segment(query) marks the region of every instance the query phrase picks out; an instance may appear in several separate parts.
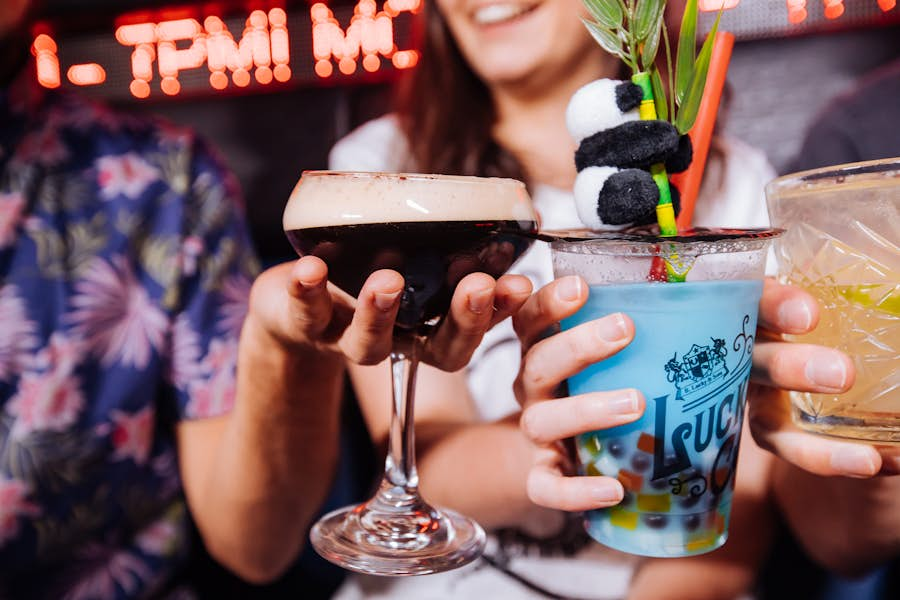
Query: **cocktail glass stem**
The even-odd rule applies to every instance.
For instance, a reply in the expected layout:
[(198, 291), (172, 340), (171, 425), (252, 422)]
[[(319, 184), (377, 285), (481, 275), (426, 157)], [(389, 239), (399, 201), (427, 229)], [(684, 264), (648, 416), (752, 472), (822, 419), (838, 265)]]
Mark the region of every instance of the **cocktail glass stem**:
[(418, 492), (418, 478), (415, 461), (414, 404), (416, 377), (418, 362), (418, 352), (422, 345), (422, 339), (417, 337), (403, 337), (397, 336), (390, 356), (392, 383), (392, 412), (389, 433), (389, 443), (383, 478), (379, 490), (361, 511), (361, 520), (364, 526), (370, 529), (370, 540), (393, 548), (413, 549), (432, 542), (431, 538), (439, 526), (440, 514), (421, 499)]
[(396, 335), (391, 354), (392, 398), (392, 413), (384, 474), (376, 494), (366, 503), (332, 512), (321, 519), (311, 531), (311, 539), (318, 552), (333, 562), (352, 570), (383, 575), (407, 575), (431, 573), (459, 567), (480, 555), (484, 545), (484, 533), (475, 522), (450, 510), (439, 510), (431, 506), (419, 495), (415, 456), (414, 419), (414, 401), (418, 354), (425, 342), (421, 337)]
[(415, 461), (415, 443), (414, 428), (408, 425), (414, 421), (414, 399), (420, 340), (414, 337), (408, 344), (397, 344), (400, 348), (395, 348), (390, 355), (392, 382), (392, 412), (389, 436), (389, 449), (385, 466), (385, 480), (395, 487), (404, 489), (408, 493), (417, 494), (418, 478)]

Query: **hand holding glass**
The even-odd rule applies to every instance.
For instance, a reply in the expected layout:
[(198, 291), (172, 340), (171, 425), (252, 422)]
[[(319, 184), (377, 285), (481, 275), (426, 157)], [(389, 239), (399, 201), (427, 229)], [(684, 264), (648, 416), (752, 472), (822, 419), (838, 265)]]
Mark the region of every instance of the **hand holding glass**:
[[(564, 332), (609, 314), (621, 312), (633, 319), (635, 333), (633, 341), (617, 354), (587, 368), (567, 380), (572, 396), (635, 387), (641, 391), (647, 403), (642, 418), (631, 423), (576, 436), (581, 475), (617, 477), (626, 491), (621, 504), (586, 513), (587, 532), (599, 542), (622, 551), (654, 557), (688, 556), (708, 552), (726, 543), (741, 430), (767, 246), (778, 231), (698, 231), (673, 238), (634, 234), (589, 234), (583, 239), (559, 239), (551, 244), (555, 276), (581, 275), (591, 287), (587, 304), (560, 324)], [(664, 284), (651, 275), (660, 260), (686, 280)]]
[(432, 573), (462, 566), (481, 555), (485, 535), (476, 522), (454, 512), (430, 506), (419, 494), (414, 452), (413, 404), (417, 358), (427, 338), (433, 334), (448, 311), (456, 284), (469, 273), (483, 272), (497, 278), (529, 247), (537, 222), (523, 183), (506, 179), (404, 174), (305, 172), (285, 207), (284, 229), (299, 255), (316, 255), (327, 263), (331, 282), (355, 297), (369, 274), (380, 269), (394, 269), (404, 277), (405, 285), (394, 329), (391, 360), (393, 401), (389, 445), (383, 480), (375, 497), (362, 505), (340, 509), (323, 517), (311, 531), (311, 543), (323, 557), (345, 568), (377, 575), (408, 575)]
[(798, 341), (837, 348), (851, 356), (857, 372), (854, 387), (844, 394), (791, 392), (793, 419), (800, 428), (817, 433), (879, 443), (900, 443), (900, 286), (900, 158), (831, 167), (784, 176), (769, 184), (766, 191), (772, 224), (788, 230), (776, 246), (781, 280), (807, 289), (823, 307), (819, 324), (812, 333), (799, 337)]

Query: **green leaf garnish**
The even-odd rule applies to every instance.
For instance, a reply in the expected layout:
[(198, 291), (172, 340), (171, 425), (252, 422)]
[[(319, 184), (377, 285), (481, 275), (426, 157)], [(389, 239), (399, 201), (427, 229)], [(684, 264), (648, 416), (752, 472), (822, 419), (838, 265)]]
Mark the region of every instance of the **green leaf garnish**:
[(698, 9), (698, 0), (687, 0), (681, 24), (677, 49), (675, 77), (675, 100), (677, 105), (681, 106), (693, 76), (694, 70), (696, 46), (696, 32)]
[(687, 133), (693, 125), (697, 115), (702, 98), (711, 58), (713, 43), (721, 17), (721, 11), (719, 11), (712, 27), (706, 38), (693, 66), (692, 76), (685, 96), (679, 109), (674, 124), (679, 133)]
[(619, 28), (622, 24), (624, 16), (623, 7), (618, 1), (610, 2), (606, 2), (602, 0), (584, 0), (584, 4), (590, 14), (598, 24), (609, 30), (614, 30)]
[(589, 32), (604, 50), (616, 56), (631, 66), (633, 65), (625, 54), (622, 47), (622, 42), (618, 36), (613, 32), (596, 23), (582, 19)]
[(656, 16), (656, 20), (653, 24), (641, 50), (641, 65), (644, 71), (650, 71), (655, 72), (654, 66), (659, 47), (662, 29), (662, 21), (664, 16), (664, 12), (661, 7)]
[(637, 0), (632, 25), (635, 39), (639, 45), (643, 45), (653, 32), (659, 28), (659, 21), (664, 11), (665, 3), (658, 0)]
[(658, 118), (664, 121), (668, 121), (668, 116), (669, 112), (668, 107), (665, 89), (662, 82), (661, 77), (658, 70), (654, 70), (651, 74), (651, 81), (654, 97), (654, 101)]

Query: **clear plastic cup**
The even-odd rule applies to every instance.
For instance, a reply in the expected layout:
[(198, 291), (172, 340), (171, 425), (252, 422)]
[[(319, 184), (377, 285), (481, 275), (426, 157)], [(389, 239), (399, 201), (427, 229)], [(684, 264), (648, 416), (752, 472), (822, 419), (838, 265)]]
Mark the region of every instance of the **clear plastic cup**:
[[(751, 359), (768, 247), (778, 230), (699, 230), (675, 238), (616, 234), (557, 240), (551, 243), (555, 276), (581, 275), (591, 288), (586, 306), (561, 324), (563, 331), (614, 312), (625, 312), (635, 323), (635, 339), (621, 352), (588, 368), (567, 380), (570, 395), (637, 387), (647, 400), (643, 417), (634, 423), (581, 435), (576, 440), (581, 474), (616, 477), (627, 491), (624, 500), (616, 507), (586, 512), (586, 529), (595, 540), (618, 550), (646, 556), (673, 557), (701, 554), (720, 547), (726, 539)], [(667, 262), (669, 272), (684, 276), (684, 282), (660, 282), (659, 275)]]

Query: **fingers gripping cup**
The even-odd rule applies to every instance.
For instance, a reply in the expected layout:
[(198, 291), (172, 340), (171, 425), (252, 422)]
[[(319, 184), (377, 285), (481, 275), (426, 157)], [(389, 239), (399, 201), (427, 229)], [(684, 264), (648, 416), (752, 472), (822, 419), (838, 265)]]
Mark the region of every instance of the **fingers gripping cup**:
[[(646, 411), (638, 422), (578, 436), (577, 443), (581, 474), (617, 477), (627, 492), (618, 506), (586, 513), (586, 530), (597, 541), (624, 552), (657, 557), (676, 557), (705, 553), (723, 545), (726, 538), (757, 316), (768, 246), (776, 231), (697, 230), (674, 238), (615, 233), (559, 239), (551, 244), (555, 276), (581, 275), (590, 286), (590, 296), (582, 310), (562, 322), (563, 331), (614, 312), (627, 313), (635, 324), (635, 340), (618, 354), (586, 369), (567, 380), (571, 395), (625, 388), (638, 388), (646, 399)], [(648, 275), (662, 258), (670, 271), (686, 277), (682, 283), (648, 282)]]

